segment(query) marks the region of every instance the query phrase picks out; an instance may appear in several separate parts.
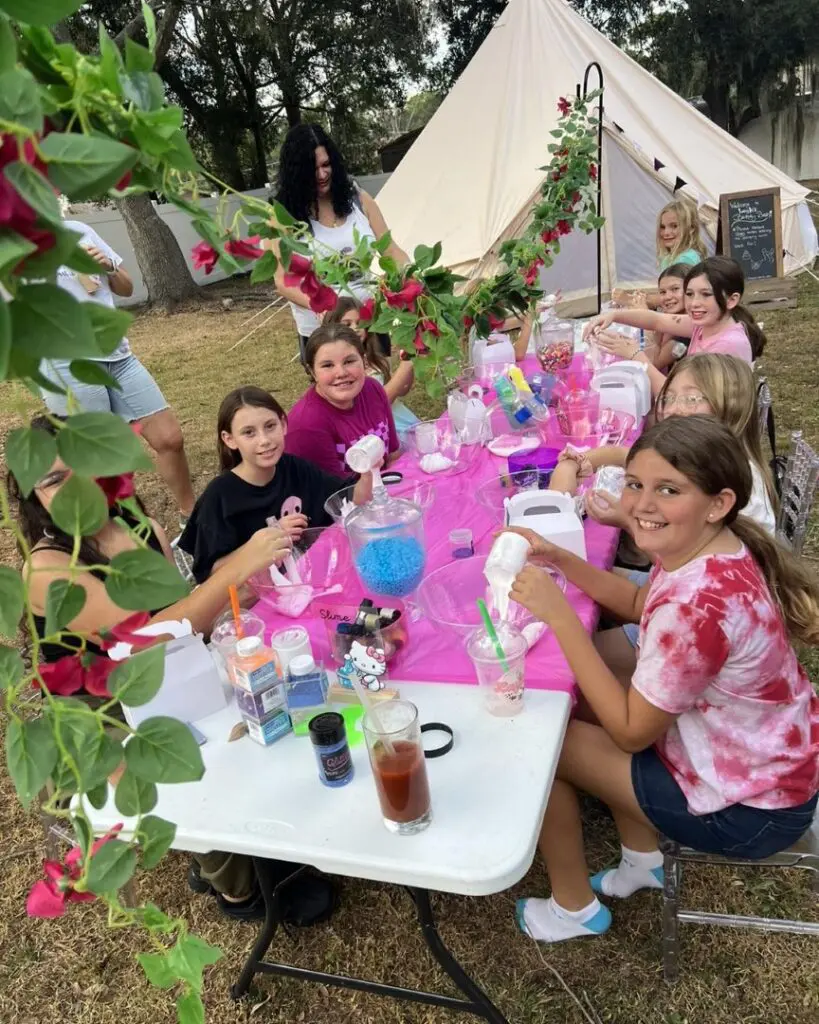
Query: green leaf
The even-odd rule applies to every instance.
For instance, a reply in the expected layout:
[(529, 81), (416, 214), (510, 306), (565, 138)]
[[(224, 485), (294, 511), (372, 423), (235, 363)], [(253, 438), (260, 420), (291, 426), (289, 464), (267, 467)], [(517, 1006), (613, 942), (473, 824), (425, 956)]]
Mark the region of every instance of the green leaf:
[(152, 469), (153, 464), (143, 449), (140, 440), (127, 423), (115, 414), (104, 412), (90, 412), (69, 416), (57, 437), (57, 447), (60, 458), (74, 471), (86, 476), (101, 477), (113, 476), (138, 469)]
[(12, 347), (12, 322), (8, 303), (0, 299), (0, 380), (5, 380), (10, 374)]
[(199, 164), (189, 144), (185, 135), (182, 131), (177, 131), (168, 140), (171, 147), (166, 156), (167, 161), (173, 168), (183, 171), (195, 171), (199, 169)]
[(37, 83), (32, 74), (23, 68), (15, 68), (0, 74), (0, 120), (20, 124), (32, 131), (41, 132), (43, 125), (43, 113)]
[(176, 925), (174, 920), (162, 911), (155, 905), (151, 903), (145, 903), (139, 912), (141, 918), (141, 922), (146, 929), (154, 931), (169, 932), (176, 930)]
[(179, 996), (176, 1003), (178, 1024), (204, 1024), (205, 1018), (204, 1005), (198, 991), (190, 990)]
[(85, 309), (95, 304), (81, 304), (63, 289), (52, 283), (21, 286), (10, 306), (14, 347), (25, 349), (28, 355), (39, 358), (99, 357), (105, 354), (101, 352)]
[[(80, 244), (75, 244), (69, 249), (66, 241), (65, 246), (66, 251), (63, 260), (64, 265), (80, 273), (91, 275), (100, 275), (102, 271), (100, 265)], [(108, 309), (96, 304), (89, 304), (89, 308), (97, 308)], [(72, 232), (79, 243), (81, 236)]]
[(113, 892), (122, 888), (134, 874), (137, 860), (135, 850), (119, 840), (111, 839), (104, 843), (90, 859), (88, 875), (88, 887), (92, 892), (99, 893)]
[(22, 577), (19, 572), (7, 566), (0, 565), (0, 633), (11, 638), (16, 634), (23, 611), (24, 605), (24, 590)]
[(70, 769), (70, 777), (76, 782), (77, 774), (84, 790), (92, 789), (103, 784), (122, 762), (122, 745), (102, 728), (94, 714), (82, 701), (76, 708), (72, 706), (59, 708), (56, 713), (49, 711), (46, 715), (54, 722), (53, 728), (59, 728), (61, 739), (66, 752), (76, 768), (76, 773)]
[(143, 71), (123, 72), (119, 73), (119, 80), (124, 98), (134, 104), (138, 110), (145, 112), (159, 111), (165, 100), (165, 93), (164, 84), (161, 78), (155, 71)]
[(62, 224), (62, 217), (56, 194), (45, 177), (29, 164), (18, 160), (7, 165), (4, 169), (4, 175), (12, 184), (20, 196), (45, 220), (58, 225)]
[(141, 549), (119, 553), (112, 560), (105, 584), (108, 597), (121, 608), (131, 611), (136, 611), (152, 608), (165, 608), (189, 594), (189, 588), (174, 565), (156, 551)]
[[(175, 106), (168, 107), (162, 106), (158, 109), (148, 110), (141, 113), (133, 126), (133, 132), (138, 144), (143, 151), (151, 155), (161, 156), (174, 147), (169, 141), (182, 126), (183, 117), (181, 109)], [(193, 207), (192, 216), (200, 215), (201, 211), (197, 207)]]
[(251, 273), (250, 281), (252, 285), (272, 279), (277, 271), (278, 263), (276, 256), (271, 250), (267, 250), (256, 262)]
[(135, 654), (117, 665), (109, 677), (108, 683), (110, 692), (124, 704), (133, 707), (140, 706), (147, 703), (155, 697), (161, 686), (164, 674), (165, 645), (159, 645)]
[(24, 672), (24, 664), (22, 658), (17, 650), (6, 646), (0, 646), (0, 689), (7, 689), (16, 686), (23, 676)]
[(420, 244), (415, 249), (413, 255), (413, 259), (419, 270), (423, 271), (428, 269), (435, 263), (434, 250), (425, 244)]
[(59, 267), (67, 263), (81, 236), (75, 232), (51, 224), (48, 229), (53, 233), (55, 241), (52, 247), (28, 258), (25, 264), (24, 271), (21, 275), (26, 281), (39, 281), (43, 279), (53, 279)]
[(99, 363), (91, 360), (73, 360), (70, 364), (69, 369), (72, 376), (82, 382), (90, 385), (103, 387), (114, 390), (122, 390), (119, 382), (103, 369)]
[(157, 33), (155, 16), (151, 7), (142, 0), (141, 7), (142, 12), (145, 23), (148, 46), (152, 56), (155, 52)]
[(48, 723), (42, 718), (22, 722), (18, 719), (10, 719), (6, 730), (5, 745), (7, 766), (19, 799), (26, 808), (39, 793), (51, 775), (58, 758), (58, 749)]
[(59, 631), (69, 624), (82, 610), (86, 601), (86, 593), (83, 586), (72, 583), (65, 579), (56, 579), (49, 584), (46, 598), (45, 611), (45, 635), (49, 636)]
[(49, 167), (49, 180), (73, 200), (89, 199), (97, 197), (120, 180), (126, 171), (136, 163), (139, 155), (137, 150), (124, 144), (104, 137), (75, 134), (63, 134), (54, 132), (47, 136), (41, 143), (41, 151)]
[(99, 66), (102, 77), (108, 89), (118, 95), (120, 94), (119, 72), (123, 69), (122, 57), (119, 49), (108, 34), (101, 20), (99, 26), (99, 41), (100, 61)]
[(203, 967), (216, 963), (223, 955), (220, 950), (210, 945), (198, 936), (189, 934), (178, 938), (176, 943), (168, 953), (169, 965), (179, 978), (189, 983), (196, 992), (201, 991)]
[(117, 810), (125, 816), (133, 816), (145, 814), (154, 808), (157, 802), (157, 790), (155, 785), (140, 778), (130, 771), (126, 770), (121, 777), (117, 785), (115, 795), (115, 802)]
[(15, 478), (24, 497), (28, 497), (35, 485), (49, 470), (57, 457), (56, 439), (51, 434), (39, 429), (25, 427), (13, 430), (8, 436), (6, 442), (6, 459), (8, 466)]
[(86, 791), (85, 796), (93, 807), (98, 810), (102, 809), (107, 802), (108, 794), (108, 783), (105, 781)]
[(297, 222), (280, 202), (274, 200), (272, 205), (276, 220), (281, 226), (288, 227), (295, 226)]
[(4, 12), (11, 18), (30, 25), (41, 26), (48, 26), (56, 23), (77, 11), (86, 0), (0, 0), (0, 11)]
[(372, 244), (373, 249), (382, 256), (386, 252), (392, 242), (391, 233), (388, 231)]
[(70, 535), (91, 536), (100, 530), (108, 518), (108, 506), (106, 498), (99, 486), (91, 480), (74, 473), (56, 492), (51, 505), (50, 516), (59, 529)]
[(17, 54), (17, 47), (15, 35), (8, 21), (5, 19), (0, 18), (0, 72), (5, 72), (14, 68), (16, 64)]
[(174, 987), (179, 980), (170, 967), (167, 954), (159, 954), (141, 953), (136, 957), (142, 967), (147, 979), (151, 985), (161, 989), (168, 989)]
[(117, 347), (125, 335), (133, 319), (131, 315), (124, 310), (104, 306), (98, 303), (85, 304), (96, 339), (97, 346), (106, 355), (112, 353)]
[(36, 249), (35, 245), (13, 232), (4, 230), (0, 234), (0, 277), (13, 269), (22, 260)]
[(147, 719), (141, 723), (125, 748), (126, 765), (141, 778), (154, 783), (179, 783), (199, 780), (204, 773), (204, 766), (199, 748), (191, 732), (184, 723), (172, 718), (160, 716)]
[(126, 37), (125, 44), (125, 64), (127, 72), (140, 71), (151, 71), (154, 66), (154, 59), (151, 51), (142, 46), (129, 37)]
[(150, 870), (156, 866), (171, 846), (176, 834), (176, 825), (154, 815), (147, 815), (140, 823), (139, 834), (141, 854), (141, 864), (144, 869)]

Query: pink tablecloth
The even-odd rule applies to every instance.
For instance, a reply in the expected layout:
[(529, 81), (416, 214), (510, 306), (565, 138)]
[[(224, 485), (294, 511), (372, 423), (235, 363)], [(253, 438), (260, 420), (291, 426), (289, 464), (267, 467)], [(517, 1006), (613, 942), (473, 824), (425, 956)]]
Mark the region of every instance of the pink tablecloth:
[[(483, 447), (468, 470), (460, 475), (437, 480), (436, 501), (425, 511), (425, 530), (428, 552), (425, 572), (429, 573), (452, 560), (448, 534), (455, 526), (472, 528), (476, 550), (487, 554), (493, 533), (501, 524), (477, 503), (474, 494), (478, 485), (499, 475), (506, 470), (506, 460), (493, 455)], [(442, 632), (422, 616), (409, 624), (410, 639), (404, 650), (389, 664), (389, 678), (396, 681), (476, 683), (473, 668), (464, 648), (454, 634)], [(526, 685), (531, 688), (574, 691), (574, 679), (553, 635), (548, 630), (527, 656)], [(597, 567), (610, 568), (614, 560), (618, 531), (587, 519), (584, 526), (588, 561)], [(595, 628), (599, 609), (592, 600), (570, 584), (566, 594), (585, 628), (590, 632)], [(314, 654), (331, 664), (325, 624), (308, 611), (299, 622), (310, 633)], [(275, 631), (295, 625), (295, 620), (279, 615), (261, 600), (255, 609), (266, 622), (268, 639)], [(405, 454), (391, 467), (404, 473), (404, 481), (436, 479), (421, 472), (412, 454)], [(344, 603), (356, 604), (367, 595), (351, 567), (343, 596)]]

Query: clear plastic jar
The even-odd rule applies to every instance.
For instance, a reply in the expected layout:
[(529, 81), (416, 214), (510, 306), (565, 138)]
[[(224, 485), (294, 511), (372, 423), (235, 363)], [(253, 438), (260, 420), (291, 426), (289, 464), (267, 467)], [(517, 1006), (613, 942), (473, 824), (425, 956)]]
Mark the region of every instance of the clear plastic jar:
[(553, 374), (568, 368), (574, 355), (574, 327), (572, 321), (560, 320), (550, 320), (545, 325), (537, 325), (536, 354), (542, 368), (545, 372)]
[(350, 541), (355, 569), (364, 587), (372, 594), (399, 597), (405, 597), (414, 591), (423, 578), (426, 556), (422, 508), (413, 502), (388, 496), (384, 490), (377, 491), (372, 501), (359, 507), (346, 518), (344, 526)]

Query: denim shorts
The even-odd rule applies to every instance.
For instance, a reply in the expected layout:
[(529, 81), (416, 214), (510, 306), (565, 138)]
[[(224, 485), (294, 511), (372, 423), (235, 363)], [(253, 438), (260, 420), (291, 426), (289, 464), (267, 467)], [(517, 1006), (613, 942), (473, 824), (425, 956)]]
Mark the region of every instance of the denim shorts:
[(806, 803), (793, 808), (768, 810), (736, 803), (720, 811), (699, 815), (692, 814), (688, 807), (685, 795), (655, 750), (651, 747), (632, 756), (631, 774), (634, 791), (642, 811), (658, 831), (670, 839), (700, 852), (753, 860), (765, 858), (791, 847), (811, 827), (817, 803), (816, 794)]
[[(112, 360), (94, 360), (119, 384), (120, 390), (81, 382), (70, 374), (68, 360), (52, 360), (41, 363), (41, 373), (62, 387), (69, 387), (84, 412), (112, 412), (129, 422), (143, 419), (168, 408), (168, 403), (154, 378), (135, 356), (129, 354), (123, 358)], [(55, 415), (64, 416), (68, 413), (66, 396), (44, 391), (43, 398), (50, 412)]]
[[(637, 648), (639, 632), (639, 623), (625, 623), (622, 628), (632, 647)], [(638, 570), (633, 570), (628, 573), (628, 580), (641, 587), (647, 582), (649, 576), (649, 572)]]

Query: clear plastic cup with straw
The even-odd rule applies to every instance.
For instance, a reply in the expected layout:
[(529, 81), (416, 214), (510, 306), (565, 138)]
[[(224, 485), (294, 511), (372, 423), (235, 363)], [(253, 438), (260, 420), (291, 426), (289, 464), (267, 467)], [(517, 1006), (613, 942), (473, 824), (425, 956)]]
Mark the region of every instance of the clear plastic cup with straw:
[(479, 602), (484, 625), (472, 633), (467, 641), (467, 652), (474, 665), (479, 684), (484, 694), (485, 706), (491, 714), (504, 717), (516, 715), (523, 709), (525, 678), (525, 657), (528, 651), (528, 644), (522, 632), (510, 623), (504, 622), (493, 624), (483, 602)]

